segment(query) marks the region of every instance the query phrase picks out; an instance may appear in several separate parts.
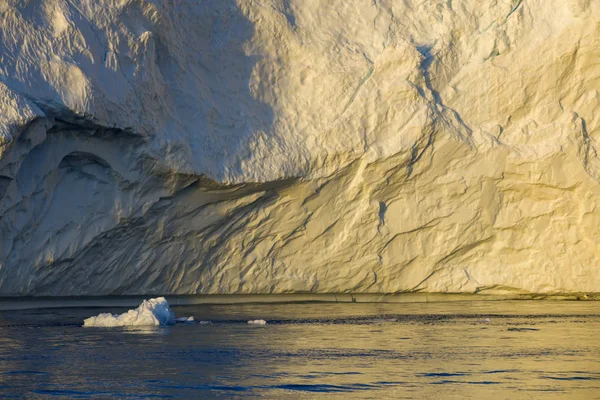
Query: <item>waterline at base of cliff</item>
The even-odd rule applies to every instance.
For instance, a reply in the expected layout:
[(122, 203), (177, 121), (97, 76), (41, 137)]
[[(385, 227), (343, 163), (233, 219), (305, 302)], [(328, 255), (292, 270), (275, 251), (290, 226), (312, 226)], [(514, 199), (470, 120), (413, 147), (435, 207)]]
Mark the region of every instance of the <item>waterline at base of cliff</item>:
[[(595, 301), (600, 300), (600, 293), (565, 293), (543, 294), (511, 292), (499, 292), (492, 294), (440, 293), (397, 293), (393, 294), (361, 293), (313, 293), (234, 295), (167, 295), (168, 301), (171, 305), (239, 304), (284, 303), (426, 303), (449, 302), (530, 300), (543, 301)], [(144, 300), (154, 296), (67, 296), (57, 296), (53, 297), (0, 297), (0, 311), (5, 310), (59, 308), (114, 307), (136, 307)]]

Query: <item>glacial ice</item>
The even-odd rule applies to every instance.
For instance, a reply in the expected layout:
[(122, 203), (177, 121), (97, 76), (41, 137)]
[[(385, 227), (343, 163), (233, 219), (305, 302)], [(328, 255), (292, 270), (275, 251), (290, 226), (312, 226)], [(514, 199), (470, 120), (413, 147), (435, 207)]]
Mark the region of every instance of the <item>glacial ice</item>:
[(249, 320), (247, 323), (250, 325), (267, 325), (267, 322), (265, 320), (261, 319), (257, 319), (253, 320)]
[[(91, 317), (84, 320), (83, 327), (119, 327), (142, 326), (163, 326), (175, 324), (175, 315), (171, 310), (167, 300), (163, 297), (159, 297), (143, 301), (138, 308), (119, 315), (108, 313), (102, 313), (96, 316)], [(187, 322), (191, 318), (193, 322), (193, 317), (185, 318)]]
[(475, 0), (447, 1), (283, 0), (129, 1), (95, 0), (0, 1), (0, 296), (84, 296), (165, 294), (196, 295), (308, 293), (449, 293), (508, 295), (598, 292), (600, 287), (600, 83), (600, 0)]

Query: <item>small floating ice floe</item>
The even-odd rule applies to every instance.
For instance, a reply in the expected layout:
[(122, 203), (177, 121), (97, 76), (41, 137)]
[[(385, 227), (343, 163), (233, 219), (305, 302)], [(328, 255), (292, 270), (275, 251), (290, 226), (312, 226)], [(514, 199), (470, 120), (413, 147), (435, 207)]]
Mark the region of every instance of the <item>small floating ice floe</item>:
[(267, 325), (267, 322), (265, 320), (259, 319), (255, 319), (257, 320), (249, 320), (247, 323), (250, 325)]
[[(195, 323), (194, 317), (192, 316), (188, 317), (179, 317), (175, 319), (175, 322), (178, 323), (192, 324)], [(202, 322), (206, 322), (204, 321), (199, 321)]]
[(119, 315), (118, 314), (104, 313), (85, 319), (83, 327), (118, 327), (141, 326), (163, 326), (175, 324), (175, 316), (168, 303), (164, 297), (161, 297), (143, 301), (138, 308)]

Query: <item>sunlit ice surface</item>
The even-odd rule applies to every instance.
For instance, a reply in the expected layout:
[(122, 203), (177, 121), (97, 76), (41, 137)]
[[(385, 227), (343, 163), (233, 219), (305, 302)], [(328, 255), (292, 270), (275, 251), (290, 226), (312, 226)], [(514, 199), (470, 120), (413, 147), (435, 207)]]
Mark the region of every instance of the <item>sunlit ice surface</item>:
[[(123, 313), (127, 308), (85, 308), (6, 311), (0, 313), (0, 397), (49, 398), (229, 398), (252, 397), (275, 398), (434, 398), (478, 398), (495, 399), (518, 398), (583, 399), (600, 398), (600, 342), (596, 339), (600, 326), (600, 302), (512, 301), (489, 302), (465, 301), (463, 302), (394, 304), (376, 303), (316, 303), (172, 306), (176, 316), (190, 316), (210, 324), (180, 324), (164, 327), (82, 328), (83, 319), (101, 312)], [(249, 320), (265, 319), (267, 325), (248, 325)]]

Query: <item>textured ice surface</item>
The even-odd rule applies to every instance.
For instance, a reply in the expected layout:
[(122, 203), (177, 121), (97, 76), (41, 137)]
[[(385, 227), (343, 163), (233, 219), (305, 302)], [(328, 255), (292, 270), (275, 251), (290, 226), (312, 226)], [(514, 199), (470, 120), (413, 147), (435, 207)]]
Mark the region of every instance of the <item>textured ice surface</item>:
[(288, 0), (124, 1), (102, 0), (2, 0), (0, 8), (0, 296), (47, 296), (168, 294), (388, 293), (407, 292), (522, 293), (594, 292), (600, 289), (600, 162), (596, 146), (600, 138), (600, 0), (405, 0)]
[[(138, 308), (129, 311), (120, 315), (107, 313), (102, 313), (97, 316), (91, 317), (84, 320), (84, 327), (116, 327), (139, 326), (162, 326), (175, 324), (175, 317), (167, 301), (164, 297), (159, 297), (148, 300), (144, 300)], [(193, 323), (193, 317), (186, 317), (186, 322), (191, 318)]]

